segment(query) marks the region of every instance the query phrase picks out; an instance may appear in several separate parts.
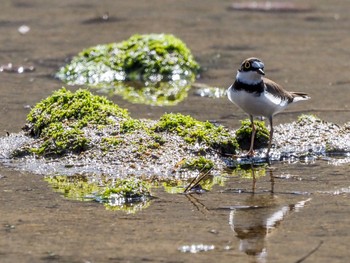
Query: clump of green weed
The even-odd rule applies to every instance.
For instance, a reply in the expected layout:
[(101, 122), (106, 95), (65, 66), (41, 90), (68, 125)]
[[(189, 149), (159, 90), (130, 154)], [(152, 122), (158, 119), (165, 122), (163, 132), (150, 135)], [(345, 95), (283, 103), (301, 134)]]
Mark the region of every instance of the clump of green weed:
[(67, 83), (75, 85), (90, 84), (109, 83), (121, 81), (149, 81), (154, 82), (175, 80), (175, 78), (188, 79), (197, 73), (199, 69), (199, 65), (194, 59), (192, 54), (185, 44), (181, 40), (170, 34), (149, 34), (141, 35), (135, 34), (128, 39), (119, 43), (113, 43), (87, 48), (74, 57), (70, 63), (60, 69), (56, 76)]
[(223, 126), (216, 126), (208, 121), (202, 122), (195, 119), (188, 115), (170, 113), (163, 115), (153, 128), (154, 132), (163, 132), (165, 131), (175, 133), (184, 138), (185, 141), (189, 143), (203, 143), (212, 148), (219, 151), (222, 154), (232, 154), (236, 152), (238, 145), (236, 139), (231, 135), (228, 132)]
[(40, 138), (41, 144), (34, 148), (29, 149), (31, 152), (42, 155), (61, 155), (69, 152), (78, 153), (88, 149), (89, 145), (89, 140), (84, 133), (83, 128), (92, 125), (106, 125), (115, 123), (118, 120), (130, 120), (127, 110), (121, 108), (117, 105), (103, 97), (93, 95), (88, 90), (80, 89), (74, 93), (62, 88), (37, 104), (30, 112), (27, 117), (27, 123), (24, 129), (28, 135), (36, 138)]
[[(248, 150), (250, 147), (252, 131), (250, 119), (246, 119), (241, 121), (241, 126), (236, 132), (236, 138), (239, 145), (242, 150)], [(254, 149), (256, 149), (263, 148), (268, 146), (269, 136), (269, 131), (266, 127), (264, 121), (253, 120), (256, 128), (256, 131), (254, 145)]]

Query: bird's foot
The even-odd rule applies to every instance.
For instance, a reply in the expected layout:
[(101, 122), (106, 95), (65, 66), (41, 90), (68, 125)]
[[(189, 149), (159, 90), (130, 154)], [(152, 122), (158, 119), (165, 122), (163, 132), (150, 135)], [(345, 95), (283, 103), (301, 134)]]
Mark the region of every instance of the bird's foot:
[(254, 150), (252, 149), (250, 149), (247, 153), (247, 157), (251, 157), (250, 158), (254, 156), (255, 154)]

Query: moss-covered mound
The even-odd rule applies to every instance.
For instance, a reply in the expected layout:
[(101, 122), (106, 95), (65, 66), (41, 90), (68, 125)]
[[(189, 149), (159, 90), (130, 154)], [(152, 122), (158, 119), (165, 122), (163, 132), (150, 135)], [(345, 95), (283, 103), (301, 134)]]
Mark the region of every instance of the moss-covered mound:
[(199, 70), (199, 65), (194, 59), (190, 51), (184, 43), (179, 39), (172, 35), (166, 34), (150, 34), (146, 35), (134, 35), (127, 40), (119, 43), (113, 43), (92, 47), (84, 50), (72, 59), (70, 63), (63, 67), (57, 72), (56, 77), (70, 85), (88, 85), (111, 90), (129, 100), (133, 102), (160, 105), (172, 105), (182, 100)]
[(130, 119), (126, 110), (119, 107), (103, 97), (97, 96), (93, 96), (89, 91), (81, 89), (74, 93), (62, 88), (49, 97), (43, 100), (34, 107), (27, 116), (27, 123), (24, 128), (27, 134), (36, 138), (40, 138), (40, 143), (37, 147), (29, 149), (34, 153), (45, 155), (58, 155), (70, 152), (76, 152), (78, 153), (87, 149), (90, 141), (81, 129), (89, 125), (106, 125)]
[(229, 134), (228, 130), (221, 126), (217, 126), (207, 121), (203, 122), (196, 120), (189, 115), (185, 116), (186, 115), (178, 114), (171, 113), (169, 114), (164, 114), (156, 124), (153, 129), (158, 132), (172, 132), (177, 134), (183, 137), (187, 142), (192, 143), (199, 142), (203, 142), (214, 149), (219, 151), (222, 154), (232, 154), (236, 152), (239, 147), (236, 140), (233, 136)]
[[(27, 135), (36, 139), (30, 143), (14, 152), (14, 156), (19, 156), (32, 154), (55, 157), (73, 153), (78, 154), (85, 151), (103, 151), (104, 153), (121, 151), (130, 147), (132, 151), (138, 154), (145, 152), (158, 150), (166, 143), (180, 137), (183, 142), (180, 146), (184, 144), (200, 154), (213, 150), (221, 154), (234, 154), (237, 150), (238, 146), (234, 137), (222, 126), (216, 126), (208, 122), (202, 122), (181, 114), (164, 114), (159, 121), (141, 120), (131, 118), (126, 110), (106, 99), (92, 94), (86, 90), (80, 89), (74, 93), (62, 88), (36, 105), (28, 114), (27, 123), (24, 129)], [(169, 132), (174, 135), (169, 137)], [(174, 147), (173, 151), (178, 151)]]
[[(244, 150), (248, 150), (250, 148), (251, 140), (252, 129), (251, 126), (251, 121), (248, 119), (246, 119), (241, 121), (241, 127), (236, 131), (236, 135), (237, 141), (240, 146), (240, 148)], [(254, 143), (254, 149), (258, 149), (262, 148), (267, 147), (269, 139), (269, 131), (266, 127), (264, 121), (253, 120), (256, 128), (256, 131)]]
[(62, 88), (37, 104), (30, 112), (27, 117), (27, 129), (30, 135), (35, 136), (45, 135), (48, 132), (50, 125), (59, 123), (63, 124), (67, 124), (72, 127), (81, 128), (89, 125), (105, 125), (113, 123), (117, 120), (108, 117), (123, 119), (129, 118), (127, 110), (121, 108), (112, 102), (103, 97), (98, 96), (94, 96), (88, 91), (81, 89), (74, 93), (64, 88)]

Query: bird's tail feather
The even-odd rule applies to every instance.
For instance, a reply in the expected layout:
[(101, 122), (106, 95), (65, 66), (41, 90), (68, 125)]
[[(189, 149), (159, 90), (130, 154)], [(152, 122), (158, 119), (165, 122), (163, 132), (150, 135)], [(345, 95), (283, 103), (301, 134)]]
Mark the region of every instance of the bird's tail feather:
[(293, 97), (293, 102), (295, 102), (303, 100), (308, 100), (312, 97), (308, 96), (308, 94), (301, 92), (291, 92), (291, 93)]

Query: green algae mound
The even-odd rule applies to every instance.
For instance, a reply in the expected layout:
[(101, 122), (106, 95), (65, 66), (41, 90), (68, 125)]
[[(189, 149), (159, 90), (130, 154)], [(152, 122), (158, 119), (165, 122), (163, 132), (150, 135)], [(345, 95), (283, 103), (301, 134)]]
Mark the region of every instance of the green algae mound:
[(30, 112), (27, 117), (27, 123), (24, 128), (27, 134), (35, 138), (40, 138), (40, 143), (38, 147), (31, 148), (30, 151), (37, 154), (46, 155), (58, 155), (70, 152), (74, 152), (78, 153), (85, 150), (89, 147), (89, 140), (82, 129), (90, 125), (105, 125), (114, 123), (119, 120), (124, 120), (130, 118), (127, 111), (119, 107), (103, 97), (97, 96), (93, 96), (89, 91), (81, 89), (74, 93), (62, 88), (49, 97), (38, 103)]
[(204, 122), (199, 121), (195, 119), (188, 115), (177, 114), (173, 113), (164, 114), (153, 128), (155, 131), (162, 132), (172, 132), (177, 134), (183, 137), (187, 143), (203, 142), (214, 149), (220, 152), (221, 155), (227, 154), (231, 154), (235, 153), (239, 146), (234, 136), (230, 135), (228, 131), (222, 126), (216, 126), (208, 121)]
[[(198, 121), (191, 117), (180, 114), (165, 114), (157, 121), (132, 119), (127, 111), (105, 98), (93, 94), (87, 90), (79, 89), (74, 93), (63, 88), (37, 104), (30, 112), (27, 117), (27, 123), (23, 129), (28, 136), (34, 138), (34, 142), (29, 142), (14, 153), (14, 157), (35, 154), (39, 156), (45, 156), (58, 157), (69, 154), (79, 154), (86, 151), (98, 155), (101, 151), (105, 155), (111, 152), (122, 155), (122, 150), (126, 151), (124, 155), (131, 154), (127, 150), (139, 155), (148, 152), (157, 151), (176, 140), (175, 136), (182, 138), (182, 143), (177, 142), (179, 147), (186, 144), (192, 147), (197, 144), (201, 145), (198, 151), (204, 154), (211, 149), (222, 154), (232, 154), (236, 152), (238, 147), (234, 137), (222, 126), (216, 126), (212, 123)], [(177, 151), (175, 147), (166, 151)], [(174, 134), (172, 138), (169, 134)]]
[(57, 72), (56, 77), (69, 85), (87, 85), (106, 90), (106, 92), (113, 92), (134, 103), (141, 103), (155, 105), (173, 105), (185, 98), (188, 90), (200, 68), (187, 46), (181, 40), (170, 34), (148, 34), (144, 35), (134, 35), (127, 40), (117, 43), (112, 43), (88, 48), (80, 52), (77, 56), (73, 57), (70, 63), (63, 67)]
[[(241, 124), (240, 128), (236, 131), (236, 138), (239, 145), (242, 150), (248, 150), (250, 147), (252, 130), (251, 126), (251, 122), (249, 119), (241, 120)], [(264, 121), (253, 120), (256, 128), (256, 131), (254, 145), (254, 149), (258, 149), (263, 148), (268, 146), (269, 136), (269, 131), (266, 127)]]
[(100, 125), (106, 125), (115, 122), (108, 117), (129, 118), (127, 110), (121, 108), (112, 102), (103, 97), (97, 96), (93, 96), (89, 91), (81, 89), (74, 93), (63, 88), (53, 93), (53, 95), (39, 102), (30, 112), (27, 117), (27, 128), (29, 128), (29, 133), (34, 136), (39, 136), (43, 133), (45, 134), (52, 123), (68, 123), (71, 127), (82, 128), (89, 124)]

